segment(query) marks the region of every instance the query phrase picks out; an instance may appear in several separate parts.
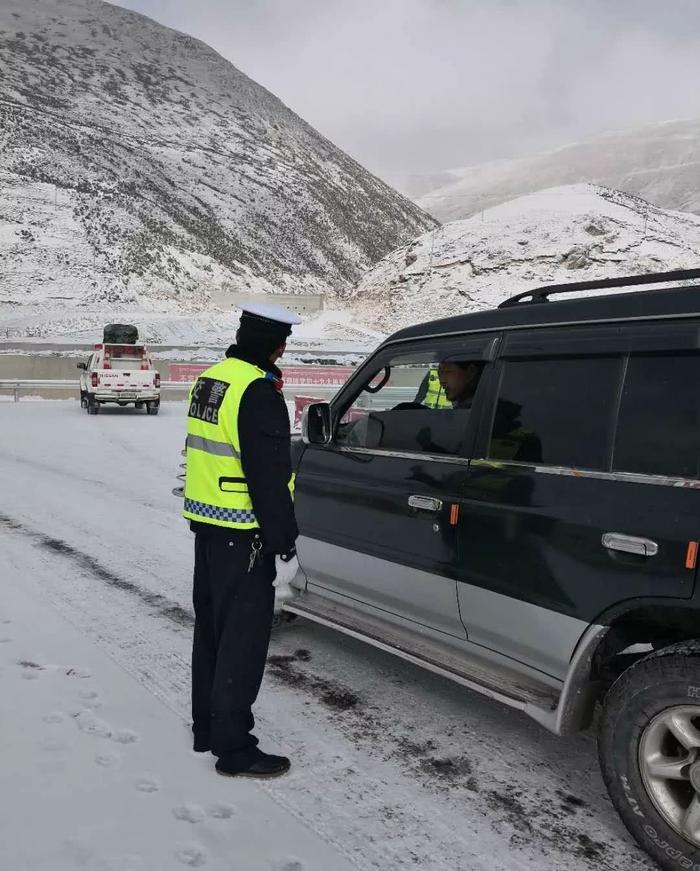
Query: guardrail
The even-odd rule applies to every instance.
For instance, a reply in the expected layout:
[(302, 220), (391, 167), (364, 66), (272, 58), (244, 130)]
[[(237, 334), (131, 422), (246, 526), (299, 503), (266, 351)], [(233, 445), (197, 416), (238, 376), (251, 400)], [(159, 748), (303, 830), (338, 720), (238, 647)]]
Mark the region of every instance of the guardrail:
[[(19, 402), (22, 393), (31, 393), (31, 391), (74, 390), (77, 398), (80, 387), (80, 382), (76, 380), (46, 379), (0, 379), (0, 391), (11, 391), (15, 402)], [(289, 385), (284, 392), (291, 398), (297, 394), (308, 395), (322, 399), (331, 399), (339, 389), (338, 385), (299, 384), (301, 385)], [(162, 381), (160, 386), (161, 392), (179, 392), (185, 395), (191, 386), (191, 382)]]

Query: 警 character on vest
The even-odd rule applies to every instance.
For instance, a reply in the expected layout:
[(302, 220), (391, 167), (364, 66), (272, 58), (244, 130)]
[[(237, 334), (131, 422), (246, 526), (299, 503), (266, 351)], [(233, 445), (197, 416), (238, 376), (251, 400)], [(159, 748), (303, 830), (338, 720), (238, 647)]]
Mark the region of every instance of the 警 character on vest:
[(294, 516), (289, 415), (281, 392), (282, 376), (275, 363), (283, 354), (292, 326), (301, 320), (282, 307), (256, 303), (244, 305), (236, 339), (223, 360), (202, 373), (191, 390), (187, 416), (186, 469), (183, 512), (196, 536), (193, 593), (195, 617), (192, 663), (192, 703), (194, 750), (211, 751), (217, 758), (216, 769), (220, 774), (268, 777), (284, 774), (291, 767), (287, 758), (261, 752), (255, 734), (252, 710), (263, 676), (273, 619), (276, 584), (292, 580), (298, 568), (295, 545), (298, 532)]

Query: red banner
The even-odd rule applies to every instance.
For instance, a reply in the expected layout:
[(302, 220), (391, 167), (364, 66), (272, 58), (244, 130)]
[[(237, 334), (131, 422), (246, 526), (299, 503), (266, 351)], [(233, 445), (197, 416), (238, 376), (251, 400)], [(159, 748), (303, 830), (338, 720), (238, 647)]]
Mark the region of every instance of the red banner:
[(317, 385), (342, 386), (355, 370), (351, 367), (307, 365), (300, 366), (288, 366), (282, 368), (283, 378), (285, 386), (304, 385), (310, 384)]
[[(298, 385), (315, 385), (342, 386), (355, 370), (351, 367), (329, 366), (306, 365), (304, 366), (289, 366), (282, 369), (284, 383), (286, 387)], [(169, 369), (169, 380), (175, 382), (192, 382), (213, 363), (171, 363)]]
[(193, 382), (199, 375), (214, 363), (172, 363), (169, 367), (169, 380), (175, 382)]

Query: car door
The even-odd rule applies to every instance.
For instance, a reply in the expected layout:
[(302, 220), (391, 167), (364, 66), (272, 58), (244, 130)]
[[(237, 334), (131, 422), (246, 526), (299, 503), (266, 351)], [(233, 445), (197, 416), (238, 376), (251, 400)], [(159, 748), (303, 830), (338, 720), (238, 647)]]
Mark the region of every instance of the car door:
[(562, 679), (576, 644), (587, 625), (605, 620), (606, 611), (623, 601), (647, 597), (690, 597), (695, 577), (688, 559), (689, 544), (700, 537), (697, 486), (700, 436), (697, 382), (700, 375), (697, 325), (682, 324), (574, 327), (522, 331), (508, 334), (492, 378), (491, 401), (484, 409), (460, 516), (458, 599), (469, 640)]
[(465, 631), (459, 617), (456, 590), (456, 509), (468, 470), (469, 447), (474, 435), (470, 407), (429, 408), (419, 402), (429, 371), (445, 360), (475, 361), (480, 372), (495, 353), (496, 339), (490, 334), (476, 338), (403, 343), (385, 348), (369, 361), (331, 404), (335, 433), (329, 446), (309, 445), (303, 453), (297, 478), (295, 503), (300, 533), (299, 560), (308, 577), (308, 590), (382, 616), (465, 640)]

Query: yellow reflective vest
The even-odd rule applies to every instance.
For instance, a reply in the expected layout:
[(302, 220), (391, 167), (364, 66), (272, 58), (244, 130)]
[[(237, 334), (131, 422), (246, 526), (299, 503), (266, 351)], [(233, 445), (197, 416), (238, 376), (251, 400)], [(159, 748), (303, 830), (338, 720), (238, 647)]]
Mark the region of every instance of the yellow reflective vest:
[(431, 408), (437, 409), (442, 408), (453, 408), (452, 404), (447, 398), (439, 380), (437, 368), (430, 368), (428, 376), (428, 384), (426, 393), (423, 404)]
[(190, 393), (187, 423), (186, 466), (183, 516), (188, 519), (217, 526), (243, 530), (259, 528), (246, 481), (241, 458), (238, 425), (238, 414), (242, 397), (248, 386), (257, 379), (266, 377), (265, 371), (243, 360), (229, 358), (214, 365), (200, 375)]

